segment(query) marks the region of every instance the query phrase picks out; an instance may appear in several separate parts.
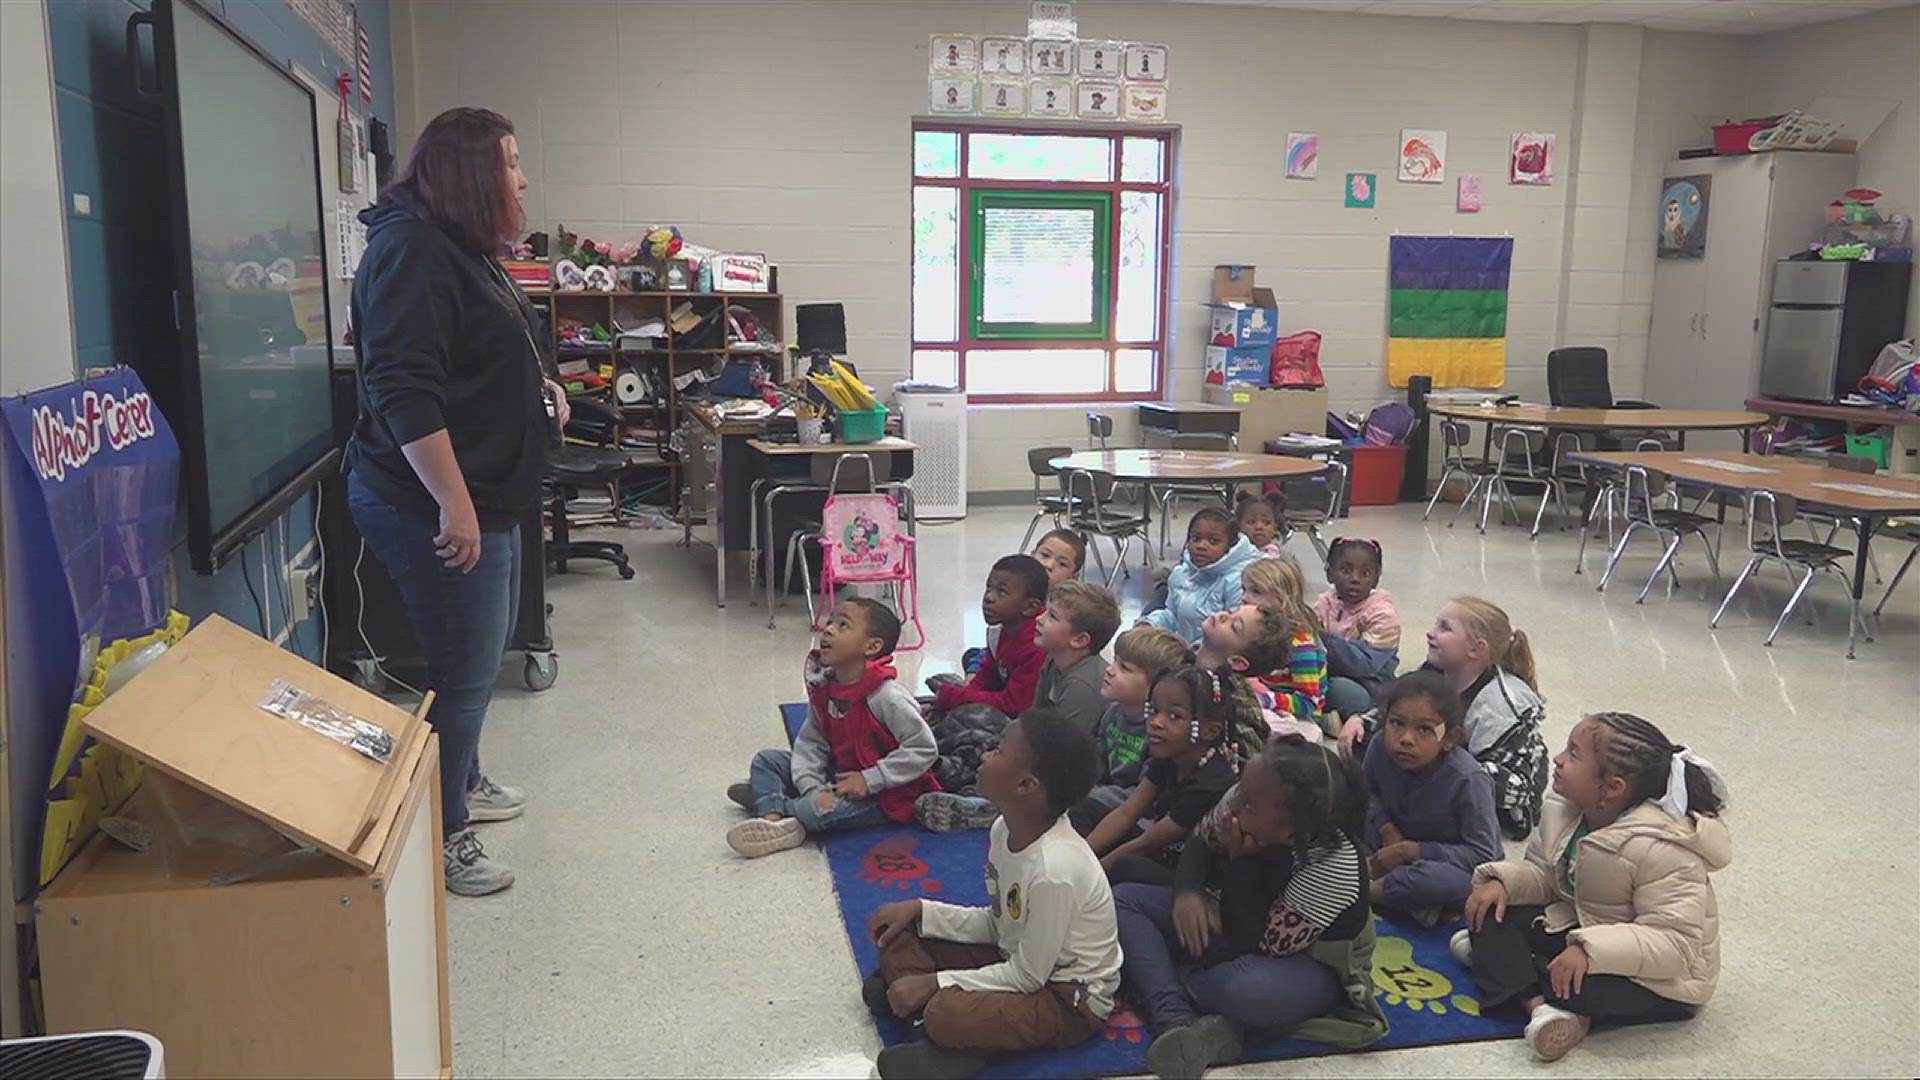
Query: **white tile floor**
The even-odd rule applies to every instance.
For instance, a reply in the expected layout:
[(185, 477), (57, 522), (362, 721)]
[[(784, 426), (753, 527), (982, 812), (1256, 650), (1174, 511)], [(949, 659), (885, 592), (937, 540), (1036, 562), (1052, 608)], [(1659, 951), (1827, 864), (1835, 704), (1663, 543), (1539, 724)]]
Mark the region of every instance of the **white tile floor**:
[[(779, 631), (738, 591), (724, 610), (713, 605), (711, 549), (674, 547), (678, 533), (625, 532), (639, 575), (629, 583), (588, 565), (548, 584), (561, 663), (558, 685), (543, 694), (503, 688), (483, 739), (488, 771), (534, 792), (524, 819), (483, 827), (489, 848), (516, 868), (519, 884), (493, 899), (448, 898), (456, 1072), (466, 1076), (869, 1075), (878, 1040), (864, 1013), (824, 861), (813, 846), (750, 863), (733, 856), (722, 835), (738, 814), (722, 795), (756, 750), (780, 739), (774, 705), (800, 698), (799, 661), (807, 645), (804, 608), (786, 607)], [(1595, 595), (1596, 572), (1573, 576), (1574, 534), (1444, 528), (1408, 507), (1358, 510), (1340, 531), (1378, 536), (1385, 546), (1385, 584), (1396, 595), (1413, 643), (1446, 597), (1466, 591), (1500, 602), (1535, 639), (1554, 747), (1583, 711), (1618, 708), (1643, 714), (1717, 763), (1731, 780), (1736, 861), (1717, 878), (1725, 962), (1717, 998), (1694, 1022), (1596, 1035), (1557, 1070), (1576, 1075), (1912, 1075), (1920, 1058), (1913, 976), (1920, 878), (1920, 714), (1920, 575), (1910, 575), (1855, 662), (1844, 661), (1845, 608), (1837, 579), (1815, 584), (1805, 611), (1770, 649), (1759, 644), (1787, 590), (1777, 569), (1746, 591), (1714, 633), (1705, 624), (1719, 596), (1697, 551), (1685, 553), (1679, 591), (1632, 602), (1656, 555), (1650, 540), (1628, 554), (1607, 594)], [(952, 670), (960, 650), (981, 640), (976, 591), (992, 559), (1014, 549), (1028, 514), (1001, 506), (922, 531), (923, 613), (931, 639), (924, 654), (903, 654), (902, 672)], [(1493, 1042), (1251, 1065), (1219, 1075), (1280, 1076), (1492, 1075), (1536, 1072), (1519, 1042)], [(1880, 562), (1890, 574), (1903, 552), (1885, 547)]]

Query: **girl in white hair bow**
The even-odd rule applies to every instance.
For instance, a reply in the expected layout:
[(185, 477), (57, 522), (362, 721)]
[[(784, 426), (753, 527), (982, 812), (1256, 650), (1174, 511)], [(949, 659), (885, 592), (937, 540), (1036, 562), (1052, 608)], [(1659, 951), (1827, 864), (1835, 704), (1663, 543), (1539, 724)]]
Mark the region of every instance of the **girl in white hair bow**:
[(1476, 868), (1466, 910), (1469, 929), (1454, 936), (1454, 954), (1472, 967), (1484, 1009), (1519, 1007), (1529, 1013), (1526, 1041), (1541, 1060), (1556, 1060), (1577, 1045), (1593, 1026), (1686, 1019), (1713, 994), (1720, 967), (1718, 909), (1708, 874), (1730, 863), (1730, 835), (1720, 815), (1727, 802), (1727, 786), (1709, 762), (1671, 741), (1653, 724), (1629, 713), (1603, 712), (1583, 717), (1554, 761), (1552, 786), (1522, 861), (1491, 862)]

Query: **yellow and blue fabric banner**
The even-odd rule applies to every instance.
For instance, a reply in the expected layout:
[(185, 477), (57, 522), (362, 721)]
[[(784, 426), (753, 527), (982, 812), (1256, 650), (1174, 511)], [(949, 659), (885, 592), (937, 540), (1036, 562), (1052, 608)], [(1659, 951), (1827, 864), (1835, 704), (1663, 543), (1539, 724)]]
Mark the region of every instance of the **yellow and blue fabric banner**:
[(1412, 375), (1430, 375), (1434, 387), (1496, 387), (1503, 386), (1508, 286), (1513, 246), (1512, 238), (1398, 236), (1390, 238), (1390, 289), (1388, 355), (1388, 376), (1391, 386), (1405, 386)]

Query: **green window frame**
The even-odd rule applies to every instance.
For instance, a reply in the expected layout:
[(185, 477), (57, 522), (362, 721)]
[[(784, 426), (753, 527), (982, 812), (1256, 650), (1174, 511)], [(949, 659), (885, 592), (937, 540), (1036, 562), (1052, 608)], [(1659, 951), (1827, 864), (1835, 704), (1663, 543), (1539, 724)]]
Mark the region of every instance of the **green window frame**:
[[(969, 192), (968, 220), (971, 249), (974, 253), (968, 317), (970, 336), (976, 339), (1104, 339), (1108, 336), (1111, 313), (1109, 290), (1113, 275), (1112, 258), (1113, 195), (1109, 192), (1059, 192), (1018, 189), (974, 189)], [(1074, 323), (989, 321), (985, 316), (984, 291), (987, 272), (986, 218), (989, 210), (1028, 209), (1089, 212), (1093, 215), (1090, 273), (1088, 283), (1091, 320)]]

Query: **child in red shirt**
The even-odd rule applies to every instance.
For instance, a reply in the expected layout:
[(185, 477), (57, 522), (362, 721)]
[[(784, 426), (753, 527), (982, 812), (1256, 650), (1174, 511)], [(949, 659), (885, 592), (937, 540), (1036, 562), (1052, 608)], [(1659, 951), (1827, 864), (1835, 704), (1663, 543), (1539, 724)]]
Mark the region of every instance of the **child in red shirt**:
[(968, 681), (955, 674), (934, 675), (925, 681), (935, 695), (935, 705), (944, 712), (969, 703), (986, 704), (1013, 718), (1032, 708), (1047, 655), (1036, 641), (1036, 619), (1045, 607), (1048, 588), (1048, 573), (1038, 560), (1028, 555), (1009, 555), (997, 560), (989, 574), (981, 606), (986, 625), (1002, 628), (997, 641), (989, 650), (977, 672)]

